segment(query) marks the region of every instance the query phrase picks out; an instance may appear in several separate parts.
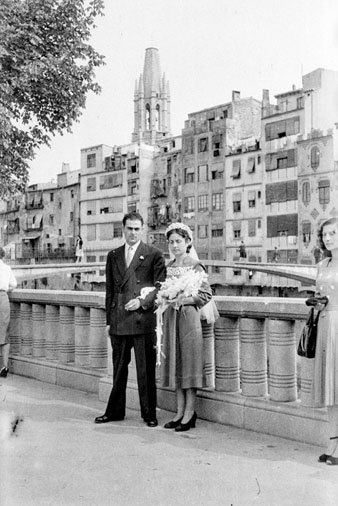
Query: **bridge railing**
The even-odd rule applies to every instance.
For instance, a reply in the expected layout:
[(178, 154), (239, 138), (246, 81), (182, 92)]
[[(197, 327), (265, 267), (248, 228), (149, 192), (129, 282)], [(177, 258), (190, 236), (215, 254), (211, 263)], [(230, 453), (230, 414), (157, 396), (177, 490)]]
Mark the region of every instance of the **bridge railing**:
[[(311, 384), (313, 360), (299, 358), (296, 353), (298, 336), (307, 314), (307, 310), (303, 299), (217, 296), (216, 301), (220, 315), (214, 327), (206, 325), (204, 329), (205, 349), (209, 351), (205, 359), (207, 371), (214, 381), (215, 389), (200, 391), (200, 397), (225, 402), (225, 396), (230, 393), (230, 400), (243, 405), (256, 400), (264, 401), (264, 409), (274, 412), (283, 405), (296, 410), (299, 418), (299, 408), (311, 407)], [(62, 371), (62, 385), (99, 393), (101, 400), (106, 400), (112, 381), (111, 351), (106, 332), (106, 318), (104, 306), (104, 294), (99, 292), (52, 291), (45, 290), (16, 290), (10, 294), (11, 311), (10, 335), (12, 368), (14, 372), (46, 381), (59, 383), (57, 373), (48, 376), (47, 371)], [(203, 410), (205, 418), (217, 421), (223, 421), (223, 414), (213, 417), (212, 408)], [(320, 411), (311, 408), (312, 416), (317, 416)], [(161, 391), (158, 398), (164, 398)], [(226, 411), (225, 403), (222, 413)]]

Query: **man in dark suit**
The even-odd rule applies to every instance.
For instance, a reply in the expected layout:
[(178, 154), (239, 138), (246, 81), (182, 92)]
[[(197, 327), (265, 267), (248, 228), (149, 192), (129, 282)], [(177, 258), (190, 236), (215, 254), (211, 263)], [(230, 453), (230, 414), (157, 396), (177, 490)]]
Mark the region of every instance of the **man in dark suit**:
[[(133, 212), (124, 216), (122, 223), (126, 244), (109, 252), (106, 265), (106, 313), (108, 329), (111, 340), (113, 352), (113, 386), (104, 415), (95, 418), (95, 423), (105, 423), (124, 419), (125, 415), (126, 394), (128, 367), (131, 357), (131, 349), (134, 348), (141, 413), (142, 417), (149, 427), (156, 427), (158, 423), (156, 417), (156, 386), (155, 381), (156, 353), (155, 346), (156, 342), (154, 304), (159, 283), (165, 280), (166, 274), (165, 261), (161, 252), (155, 248), (143, 243), (141, 239), (143, 231), (143, 219), (140, 214)], [(148, 288), (148, 295), (141, 299), (140, 295), (143, 288)], [(150, 292), (150, 287), (155, 289)]]

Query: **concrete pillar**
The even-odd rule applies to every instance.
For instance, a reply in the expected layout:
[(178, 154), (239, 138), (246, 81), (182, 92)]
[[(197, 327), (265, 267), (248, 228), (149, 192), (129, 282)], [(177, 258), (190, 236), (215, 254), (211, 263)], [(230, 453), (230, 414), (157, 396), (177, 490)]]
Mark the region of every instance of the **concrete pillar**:
[(301, 399), (302, 406), (313, 406), (312, 395), (312, 385), (314, 369), (314, 359), (310, 359), (303, 357), (299, 357), (300, 362), (301, 376), (301, 391), (300, 395)]
[(45, 327), (45, 306), (40, 304), (32, 304), (32, 317), (33, 339), (33, 357), (41, 357), (45, 356), (45, 334), (46, 336)]
[(215, 357), (214, 334), (214, 325), (208, 323), (204, 320), (201, 320), (203, 340), (203, 372), (204, 380), (205, 384), (203, 386), (210, 388), (215, 388)]
[(240, 387), (240, 374), (239, 351), (239, 318), (234, 318), (220, 317), (215, 323), (215, 368), (216, 372), (215, 385), (216, 391), (235, 392), (239, 391)]
[(89, 336), (90, 330), (90, 312), (89, 308), (81, 307), (75, 307), (74, 315), (75, 325), (75, 364), (82, 366), (86, 366), (90, 365), (90, 340)]
[(58, 337), (60, 333), (59, 330), (59, 307), (51, 305), (46, 305), (45, 310), (45, 330), (46, 334), (45, 345), (45, 355), (46, 359), (53, 360), (58, 360)]
[(19, 354), (21, 351), (21, 347), (20, 324), (20, 303), (14, 302), (10, 302), (10, 319), (9, 332), (10, 342), (11, 346), (10, 351), (11, 354)]
[(274, 401), (283, 402), (293, 401), (297, 399), (296, 368), (296, 351), (295, 344), (294, 321), (284, 320), (269, 320), (268, 325), (268, 348), (269, 370), (269, 388), (270, 400)]
[(33, 340), (32, 325), (32, 305), (25, 303), (21, 303), (20, 308), (20, 326), (21, 348), (21, 355), (32, 355)]
[(267, 395), (267, 357), (265, 331), (264, 326), (265, 320), (261, 319), (247, 318), (241, 318), (240, 323), (241, 362), (241, 373), (242, 395), (250, 397), (259, 397)]
[(106, 323), (106, 317), (105, 310), (94, 308), (90, 308), (90, 338), (89, 336), (90, 343), (90, 363), (91, 367), (100, 368), (107, 368), (107, 346)]
[(58, 354), (58, 360), (62, 363), (74, 362), (75, 358), (75, 336), (74, 313), (74, 308), (67, 306), (60, 306), (60, 330)]

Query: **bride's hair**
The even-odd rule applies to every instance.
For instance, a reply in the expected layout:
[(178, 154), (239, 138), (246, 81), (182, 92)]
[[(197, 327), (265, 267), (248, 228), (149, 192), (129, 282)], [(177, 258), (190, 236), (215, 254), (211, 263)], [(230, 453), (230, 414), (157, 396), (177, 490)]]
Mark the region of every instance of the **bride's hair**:
[(169, 230), (167, 230), (166, 235), (167, 240), (169, 240), (170, 236), (174, 233), (178, 234), (179, 235), (186, 240), (186, 241), (190, 243), (187, 245), (187, 249), (186, 250), (188, 254), (191, 249), (192, 245), (192, 243), (191, 236), (188, 231), (180, 227), (176, 228), (172, 228)]
[(318, 244), (320, 248), (323, 252), (325, 257), (331, 257), (332, 255), (331, 251), (327, 250), (324, 243), (323, 238), (323, 230), (325, 226), (329, 225), (336, 224), (336, 225), (338, 229), (338, 218), (332, 218), (325, 220), (320, 226), (318, 232)]

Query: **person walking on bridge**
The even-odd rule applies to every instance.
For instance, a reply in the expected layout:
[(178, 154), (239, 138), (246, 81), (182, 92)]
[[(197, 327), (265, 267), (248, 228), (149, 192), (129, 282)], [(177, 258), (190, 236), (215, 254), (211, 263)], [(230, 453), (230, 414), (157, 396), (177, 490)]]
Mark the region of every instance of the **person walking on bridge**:
[(3, 366), (0, 370), (0, 377), (6, 377), (9, 371), (8, 364), (9, 353), (10, 347), (8, 331), (10, 319), (10, 307), (7, 293), (17, 287), (17, 282), (15, 277), (11, 268), (2, 261), (5, 256), (5, 250), (0, 246), (0, 344), (2, 355)]

